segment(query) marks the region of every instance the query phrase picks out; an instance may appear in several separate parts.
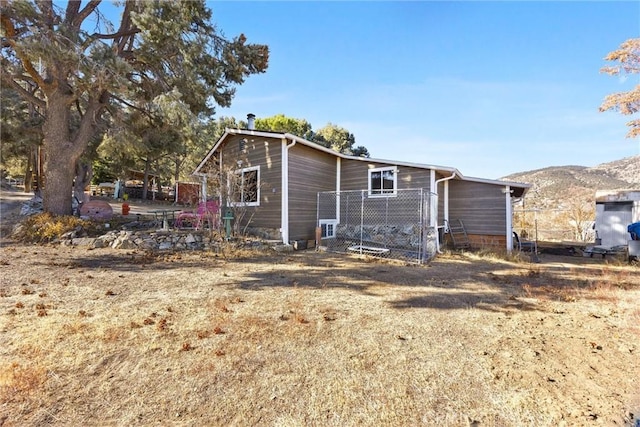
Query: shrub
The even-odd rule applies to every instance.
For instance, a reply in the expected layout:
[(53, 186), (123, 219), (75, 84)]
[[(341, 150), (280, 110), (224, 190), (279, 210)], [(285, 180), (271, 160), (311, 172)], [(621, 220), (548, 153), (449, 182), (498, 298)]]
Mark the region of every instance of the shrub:
[(27, 217), (20, 225), (14, 235), (16, 239), (26, 242), (33, 242), (42, 243), (51, 241), (59, 238), (65, 233), (80, 229), (88, 230), (92, 228), (92, 223), (74, 216), (56, 216), (49, 213), (42, 213)]

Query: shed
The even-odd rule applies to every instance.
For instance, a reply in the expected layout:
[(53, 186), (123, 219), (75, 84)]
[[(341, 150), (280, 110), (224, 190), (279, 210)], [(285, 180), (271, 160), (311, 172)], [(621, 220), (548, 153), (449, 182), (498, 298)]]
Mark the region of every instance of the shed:
[(630, 224), (640, 221), (640, 189), (629, 189), (627, 190), (598, 190), (595, 197), (596, 209), (595, 231), (601, 246), (608, 247), (612, 247), (620, 245), (626, 245), (630, 238), (627, 228)]

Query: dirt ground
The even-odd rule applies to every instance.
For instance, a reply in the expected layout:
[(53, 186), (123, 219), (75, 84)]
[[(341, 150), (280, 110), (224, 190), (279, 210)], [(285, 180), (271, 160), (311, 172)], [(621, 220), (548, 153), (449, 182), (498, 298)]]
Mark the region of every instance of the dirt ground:
[[(34, 246), (13, 242), (3, 233), (0, 255), (0, 426), (53, 425), (460, 425), (548, 426), (635, 425), (640, 415), (640, 271), (637, 266), (580, 257), (543, 256), (540, 265), (474, 254), (444, 254), (423, 267), (312, 251), (285, 253), (229, 249), (223, 253), (195, 252), (150, 254), (128, 250), (92, 249), (54, 245)], [(10, 217), (5, 203), (3, 210), (3, 231)]]

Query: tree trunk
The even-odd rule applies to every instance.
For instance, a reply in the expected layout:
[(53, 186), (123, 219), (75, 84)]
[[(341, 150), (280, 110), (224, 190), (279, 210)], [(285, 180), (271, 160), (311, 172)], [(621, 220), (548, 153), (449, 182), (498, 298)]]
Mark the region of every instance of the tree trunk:
[(44, 139), (42, 149), (44, 153), (44, 183), (43, 199), (44, 211), (58, 215), (70, 215), (72, 211), (72, 194), (76, 163), (87, 147), (90, 139), (96, 132), (100, 113), (109, 97), (105, 91), (97, 98), (89, 97), (88, 104), (73, 138), (70, 129), (71, 105), (74, 99), (73, 94), (64, 80), (60, 79), (54, 89), (46, 92), (47, 104), (45, 121), (43, 127)]
[(44, 165), (43, 167), (44, 161), (43, 150), (41, 146), (37, 146), (35, 150), (35, 160), (36, 174), (35, 172), (36, 185), (35, 194), (40, 197), (42, 196), (42, 190), (44, 186), (44, 171), (43, 173)]
[(175, 168), (174, 171), (174, 185), (179, 181), (180, 175), (180, 169), (182, 164), (184, 160), (180, 155), (176, 155), (174, 159)]
[(92, 178), (92, 165), (90, 161), (85, 161), (81, 159), (76, 164), (74, 184), (74, 195), (80, 202), (84, 202), (84, 192), (85, 188), (89, 185)]
[(142, 198), (143, 200), (147, 200), (148, 188), (149, 177), (149, 173), (150, 165), (151, 162), (148, 157), (145, 161), (145, 166), (143, 180), (143, 185)]
[(87, 137), (82, 146), (82, 141), (71, 141), (69, 128), (70, 110), (69, 95), (62, 94), (59, 89), (47, 95), (47, 113), (43, 127), (44, 139), (43, 146), (44, 154), (44, 180), (43, 199), (44, 211), (58, 215), (70, 215), (72, 211), (72, 190), (76, 163), (88, 142)]
[[(59, 215), (70, 215), (72, 212), (72, 189), (74, 174), (74, 166), (75, 160), (68, 156), (62, 160), (53, 159), (51, 155), (47, 155), (45, 162), (45, 185), (43, 193), (44, 211)], [(61, 150), (47, 150), (54, 152), (61, 152)]]
[(24, 193), (30, 193), (32, 188), (33, 172), (32, 168), (33, 166), (33, 158), (34, 156), (33, 151), (33, 147), (32, 147), (27, 158), (27, 163), (24, 178)]

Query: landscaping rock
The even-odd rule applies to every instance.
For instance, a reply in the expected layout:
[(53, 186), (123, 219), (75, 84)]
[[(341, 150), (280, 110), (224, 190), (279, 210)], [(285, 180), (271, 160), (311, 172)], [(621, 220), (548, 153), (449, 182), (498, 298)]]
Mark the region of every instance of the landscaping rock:
[(35, 196), (25, 203), (23, 205), (20, 212), (20, 215), (27, 216), (35, 215), (44, 211), (43, 206), (43, 198)]
[(72, 238), (71, 241), (72, 245), (77, 246), (83, 246), (94, 247), (94, 242), (97, 240), (94, 238), (83, 237), (81, 238)]

